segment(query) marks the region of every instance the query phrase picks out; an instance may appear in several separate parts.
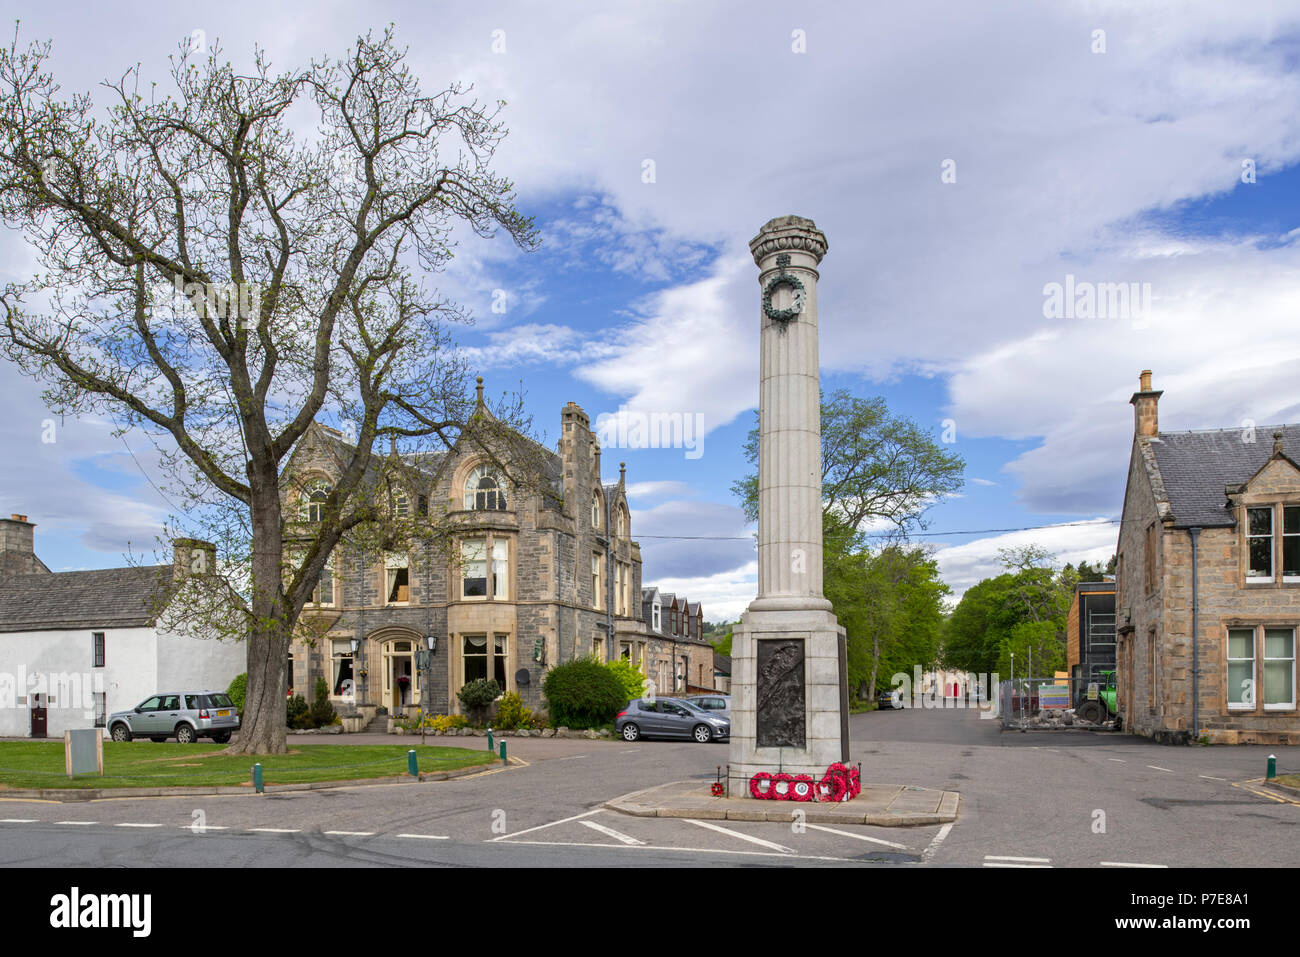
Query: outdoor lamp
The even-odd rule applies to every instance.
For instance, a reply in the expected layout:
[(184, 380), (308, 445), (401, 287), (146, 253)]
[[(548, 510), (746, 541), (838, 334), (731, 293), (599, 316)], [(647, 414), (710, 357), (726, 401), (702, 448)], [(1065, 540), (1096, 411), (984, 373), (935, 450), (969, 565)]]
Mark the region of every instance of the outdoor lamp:
[(354, 654), (358, 651), (360, 643), (360, 639), (354, 638), (350, 640), (351, 648)]
[(437, 638), (433, 635), (426, 635), (426, 642), (428, 650), (432, 655), (436, 650)]

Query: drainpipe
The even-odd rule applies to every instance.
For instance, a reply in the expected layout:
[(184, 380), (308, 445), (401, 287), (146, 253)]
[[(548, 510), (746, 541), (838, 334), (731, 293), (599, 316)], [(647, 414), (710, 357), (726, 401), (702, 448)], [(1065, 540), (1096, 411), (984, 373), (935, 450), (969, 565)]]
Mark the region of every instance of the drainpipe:
[(1193, 736), (1194, 740), (1199, 740), (1199, 621), (1198, 582), (1197, 562), (1200, 527), (1189, 528), (1192, 550), (1192, 629), (1193, 663), (1192, 672)]

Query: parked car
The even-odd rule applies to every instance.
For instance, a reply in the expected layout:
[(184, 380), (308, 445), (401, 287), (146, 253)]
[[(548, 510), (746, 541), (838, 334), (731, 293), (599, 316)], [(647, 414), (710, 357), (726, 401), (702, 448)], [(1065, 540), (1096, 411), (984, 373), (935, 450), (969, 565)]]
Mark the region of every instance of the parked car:
[(901, 689), (886, 689), (879, 692), (877, 704), (879, 710), (888, 709), (902, 709), (906, 707), (906, 700)]
[(130, 741), (136, 737), (147, 737), (158, 743), (174, 736), (181, 743), (191, 743), (202, 737), (207, 737), (218, 743), (226, 743), (240, 726), (239, 711), (225, 692), (205, 691), (180, 693), (163, 693), (152, 696), (130, 711), (115, 712), (109, 716), (106, 724), (113, 741)]
[(657, 697), (653, 699), (637, 699), (630, 702), (627, 708), (618, 714), (615, 724), (617, 732), (627, 741), (656, 737), (694, 740), (701, 743), (729, 740), (730, 719), (701, 709), (682, 699)]
[(731, 699), (729, 695), (717, 694), (691, 695), (681, 699), (705, 711), (725, 717), (729, 720)]

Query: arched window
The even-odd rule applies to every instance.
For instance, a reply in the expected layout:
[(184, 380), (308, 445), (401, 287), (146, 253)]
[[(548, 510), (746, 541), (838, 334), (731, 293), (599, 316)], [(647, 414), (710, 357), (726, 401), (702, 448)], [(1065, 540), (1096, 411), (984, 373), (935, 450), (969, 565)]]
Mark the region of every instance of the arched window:
[(507, 500), (505, 486), (500, 480), (491, 466), (484, 465), (475, 469), (466, 482), (465, 501), (465, 508), (475, 510), (504, 510), (507, 506)]
[(617, 510), (616, 523), (616, 533), (619, 538), (627, 538), (628, 534), (628, 517), (625, 505), (620, 503)]
[(404, 492), (399, 490), (394, 492), (393, 497), (393, 507), (395, 516), (401, 518), (406, 518), (410, 513), (409, 499)]
[(592, 508), (592, 525), (593, 529), (600, 529), (601, 525), (601, 516), (602, 508), (600, 494), (597, 492), (593, 493)]
[(330, 484), (323, 480), (317, 480), (310, 483), (307, 487), (304, 499), (305, 503), (305, 517), (308, 522), (320, 522), (323, 518), (324, 504), (331, 490)]

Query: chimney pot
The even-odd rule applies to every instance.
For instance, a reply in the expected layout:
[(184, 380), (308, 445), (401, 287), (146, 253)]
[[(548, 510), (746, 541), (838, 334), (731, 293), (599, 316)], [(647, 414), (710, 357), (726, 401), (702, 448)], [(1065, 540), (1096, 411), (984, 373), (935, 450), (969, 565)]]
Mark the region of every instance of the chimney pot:
[(1143, 370), (1140, 374), (1140, 391), (1152, 391), (1152, 370)]
[(1140, 374), (1140, 389), (1131, 396), (1130, 403), (1134, 406), (1135, 426), (1135, 437), (1154, 437), (1158, 435), (1158, 401), (1163, 392), (1152, 389), (1151, 370), (1143, 370)]

